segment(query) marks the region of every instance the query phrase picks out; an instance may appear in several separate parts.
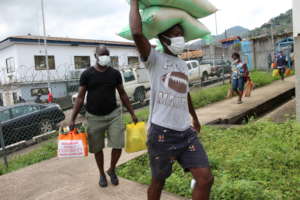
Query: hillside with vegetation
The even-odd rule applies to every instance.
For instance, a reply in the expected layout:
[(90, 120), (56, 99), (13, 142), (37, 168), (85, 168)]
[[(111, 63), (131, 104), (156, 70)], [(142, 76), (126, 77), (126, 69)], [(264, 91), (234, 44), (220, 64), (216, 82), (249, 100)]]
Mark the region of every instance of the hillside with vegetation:
[(264, 24), (260, 27), (253, 29), (255, 30), (250, 31), (248, 37), (257, 37), (255, 36), (270, 34), (271, 26), (272, 26), (274, 35), (275, 34), (282, 34), (288, 32), (292, 32), (293, 30), (293, 19), (292, 9), (291, 9), (286, 12), (281, 14), (278, 16), (274, 18), (273, 18), (266, 23)]
[[(235, 36), (239, 36), (243, 38), (251, 38), (260, 36), (265, 35), (271, 35), (271, 26), (272, 24), (273, 33), (274, 35), (278, 34), (282, 34), (288, 32), (292, 32), (293, 30), (293, 19), (292, 9), (291, 9), (286, 12), (281, 14), (278, 16), (271, 19), (267, 22), (263, 24), (263, 25), (252, 30), (247, 30), (249, 29), (240, 26), (236, 26), (226, 30), (225, 32), (221, 34), (216, 36), (214, 34), (212, 37), (213, 40), (218, 41), (222, 39)], [(189, 49), (192, 50), (201, 48), (201, 46), (208, 44), (208, 42), (204, 40), (199, 40), (189, 45)]]

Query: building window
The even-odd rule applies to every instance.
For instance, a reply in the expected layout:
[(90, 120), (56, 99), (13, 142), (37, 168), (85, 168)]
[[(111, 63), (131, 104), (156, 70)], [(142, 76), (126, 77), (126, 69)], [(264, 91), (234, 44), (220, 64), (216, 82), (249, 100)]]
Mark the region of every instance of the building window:
[(49, 91), (48, 92), (48, 88), (33, 88), (35, 89), (31, 89), (31, 96), (46, 95), (48, 95)]
[(139, 64), (139, 58), (137, 57), (128, 57), (128, 66), (133, 67), (134, 66), (138, 66)]
[(18, 103), (18, 94), (15, 92), (12, 93), (13, 99), (13, 103), (16, 104)]
[(8, 58), (6, 60), (6, 67), (7, 73), (11, 73), (15, 72), (15, 65), (14, 58), (12, 57)]
[(112, 67), (118, 69), (119, 67), (119, 60), (118, 56), (111, 56), (111, 61)]
[(90, 57), (88, 56), (75, 56), (74, 59), (75, 65), (75, 69), (82, 69), (90, 67)]
[[(45, 60), (45, 56), (34, 56), (35, 64), (35, 69), (38, 70), (47, 70), (46, 62)], [(51, 70), (55, 70), (55, 61), (54, 56), (48, 56), (48, 61), (49, 69)]]
[(68, 85), (67, 88), (67, 93), (74, 93), (78, 92), (79, 86), (79, 84), (70, 84), (72, 85)]
[(0, 106), (4, 106), (3, 98), (3, 94), (1, 92), (0, 94)]

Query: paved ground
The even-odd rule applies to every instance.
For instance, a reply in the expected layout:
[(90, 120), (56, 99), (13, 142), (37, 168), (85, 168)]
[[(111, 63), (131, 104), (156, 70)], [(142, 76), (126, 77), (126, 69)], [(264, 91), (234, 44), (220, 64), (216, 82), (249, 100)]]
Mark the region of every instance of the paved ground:
[[(72, 159), (61, 159), (55, 158), (31, 166), (6, 175), (0, 176), (0, 190), (1, 200), (17, 200), (21, 199), (32, 200), (72, 200), (142, 200), (146, 199), (146, 186), (126, 180), (121, 179), (121, 185), (117, 187), (111, 186), (105, 189), (99, 188), (97, 184), (98, 179), (97, 170), (93, 157), (89, 156), (88, 158)], [(235, 98), (216, 103), (196, 111), (200, 119), (203, 124), (219, 119), (225, 119), (250, 109), (257, 104), (266, 101), (266, 97), (271, 97), (282, 91), (293, 87), (294, 83), (294, 77), (290, 77), (284, 82), (277, 82), (269, 86), (255, 90), (250, 98), (245, 99), (245, 103), (237, 106)], [(123, 163), (140, 155), (145, 152), (141, 152), (133, 154), (123, 154), (120, 164)], [(162, 199), (165, 200), (178, 200), (183, 199), (168, 193), (164, 193)], [(108, 162), (110, 158), (110, 153), (108, 149), (105, 151), (106, 159)]]
[(236, 97), (219, 102), (210, 105), (203, 108), (197, 110), (197, 114), (201, 123), (204, 124), (220, 119), (229, 119), (255, 107), (258, 105), (263, 103), (272, 98), (277, 96), (284, 91), (288, 90), (294, 87), (295, 77), (289, 77), (284, 82), (280, 81), (276, 81), (276, 82), (270, 85), (257, 89), (253, 91), (251, 97), (243, 99), (244, 104), (237, 104), (237, 97)]
[[(96, 166), (92, 155), (87, 158), (71, 159), (61, 159), (55, 158), (20, 170), (0, 177), (0, 188), (1, 200), (17, 200), (21, 199), (32, 200), (109, 200), (141, 200), (146, 199), (146, 186), (123, 179), (121, 179), (119, 188), (111, 185), (107, 189), (102, 189), (97, 185), (98, 179), (98, 174)], [(123, 163), (145, 152), (140, 152), (133, 154), (124, 154), (121, 159), (120, 163)], [(181, 199), (165, 192), (162, 198), (168, 200)], [(105, 150), (106, 160), (110, 160), (110, 150)]]

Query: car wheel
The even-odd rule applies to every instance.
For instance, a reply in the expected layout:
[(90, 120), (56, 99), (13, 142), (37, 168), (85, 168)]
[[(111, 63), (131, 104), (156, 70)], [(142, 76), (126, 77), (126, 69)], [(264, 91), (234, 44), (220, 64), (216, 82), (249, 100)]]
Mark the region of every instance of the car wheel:
[(145, 89), (143, 88), (137, 88), (135, 92), (134, 97), (135, 101), (141, 103), (139, 104), (143, 104), (145, 101), (146, 94), (145, 93)]
[(208, 75), (205, 71), (202, 76), (202, 80), (201, 78), (202, 82), (209, 80), (208, 79)]
[(80, 110), (80, 112), (79, 110), (80, 115), (85, 116), (86, 110), (85, 106), (83, 106)]
[(47, 133), (53, 130), (53, 126), (50, 120), (46, 119), (44, 121), (43, 119), (40, 123), (40, 133), (42, 134)]

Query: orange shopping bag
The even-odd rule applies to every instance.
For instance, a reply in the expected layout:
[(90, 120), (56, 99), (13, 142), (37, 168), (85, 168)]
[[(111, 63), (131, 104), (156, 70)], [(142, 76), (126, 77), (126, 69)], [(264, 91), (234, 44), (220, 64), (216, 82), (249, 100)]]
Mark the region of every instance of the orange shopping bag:
[(58, 152), (57, 150), (58, 157), (63, 158), (68, 158), (81, 157), (88, 156), (88, 149), (87, 134), (83, 132), (78, 133), (78, 129), (73, 129), (75, 130), (70, 131), (66, 134), (59, 134), (58, 139)]
[(292, 74), (292, 70), (289, 68), (287, 68), (285, 72), (285, 76), (290, 76)]
[(246, 97), (250, 97), (251, 95), (251, 93), (254, 87), (254, 85), (253, 81), (249, 80), (248, 82), (247, 80), (246, 86), (244, 92), (244, 96)]
[(231, 85), (228, 89), (226, 98), (232, 98), (234, 95), (234, 93), (231, 87)]

